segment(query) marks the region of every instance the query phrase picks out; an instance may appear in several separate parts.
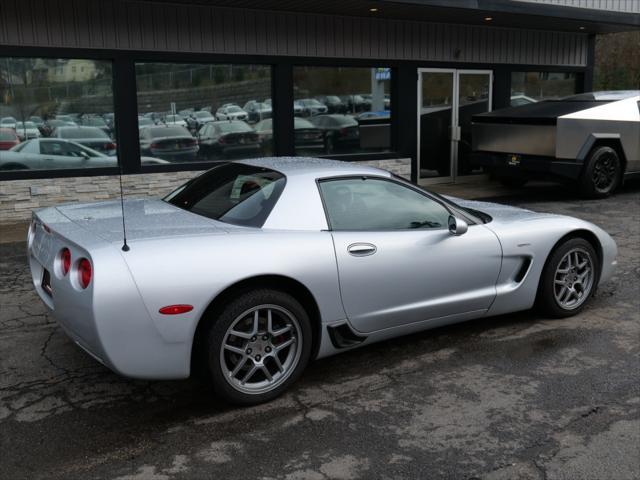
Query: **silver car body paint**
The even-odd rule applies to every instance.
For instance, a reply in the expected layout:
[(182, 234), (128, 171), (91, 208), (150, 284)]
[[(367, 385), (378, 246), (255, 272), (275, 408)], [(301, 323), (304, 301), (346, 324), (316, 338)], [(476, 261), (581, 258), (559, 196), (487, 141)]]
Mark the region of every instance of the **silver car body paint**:
[[(305, 158), (245, 159), (244, 163), (272, 168), (288, 177), (283, 193), (262, 228), (240, 227), (212, 220), (178, 208), (160, 200), (125, 200), (129, 252), (122, 252), (122, 221), (119, 201), (57, 206), (36, 211), (28, 236), (29, 261), (36, 291), (71, 338), (101, 362), (125, 376), (154, 379), (184, 378), (190, 374), (191, 350), (196, 328), (209, 304), (225, 289), (240, 281), (264, 275), (279, 275), (299, 282), (311, 292), (318, 306), (322, 325), (318, 358), (341, 352), (330, 342), (326, 326), (348, 323), (355, 332), (367, 333), (364, 344), (464, 320), (527, 309), (533, 306), (544, 262), (555, 244), (564, 236), (579, 230), (591, 232), (598, 240), (602, 254), (601, 283), (613, 273), (617, 248), (610, 236), (595, 225), (570, 217), (536, 213), (507, 206), (453, 199), (458, 204), (486, 212), (494, 218), (487, 224), (470, 225), (467, 233), (454, 237), (445, 229), (384, 232), (329, 232), (316, 180), (323, 178), (351, 175), (390, 177), (389, 172), (356, 164)], [(90, 259), (94, 270), (92, 282), (86, 290), (79, 288), (76, 267), (81, 256)], [(348, 255), (345, 248), (356, 242), (376, 245), (376, 254), (355, 257)], [(158, 309), (171, 304), (193, 304), (194, 310), (180, 315), (161, 315)], [(71, 249), (73, 264), (68, 276), (61, 275), (59, 253), (63, 247)], [(42, 289), (43, 268), (51, 272), (52, 297)], [(514, 280), (523, 265), (528, 265), (522, 279)]]

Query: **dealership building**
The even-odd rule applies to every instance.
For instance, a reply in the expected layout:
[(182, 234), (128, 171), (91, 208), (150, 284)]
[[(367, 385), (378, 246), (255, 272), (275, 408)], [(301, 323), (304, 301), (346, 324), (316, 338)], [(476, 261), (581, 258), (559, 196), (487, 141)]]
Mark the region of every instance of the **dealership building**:
[(470, 121), (473, 114), (592, 90), (596, 34), (640, 29), (640, 0), (105, 0), (1, 0), (0, 11), (0, 225), (28, 221), (32, 209), (59, 203), (109, 199), (118, 196), (120, 174), (127, 197), (162, 195), (216, 162), (259, 156), (319, 156), (379, 166), (421, 184), (487, 179), (486, 174), (470, 160)]

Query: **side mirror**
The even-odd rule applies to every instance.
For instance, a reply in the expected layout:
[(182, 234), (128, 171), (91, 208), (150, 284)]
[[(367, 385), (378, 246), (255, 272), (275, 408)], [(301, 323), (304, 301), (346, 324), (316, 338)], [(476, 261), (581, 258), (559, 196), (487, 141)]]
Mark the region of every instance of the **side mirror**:
[(468, 228), (468, 224), (463, 220), (452, 215), (450, 215), (448, 219), (448, 224), (449, 232), (453, 235), (458, 236), (462, 235), (467, 232)]

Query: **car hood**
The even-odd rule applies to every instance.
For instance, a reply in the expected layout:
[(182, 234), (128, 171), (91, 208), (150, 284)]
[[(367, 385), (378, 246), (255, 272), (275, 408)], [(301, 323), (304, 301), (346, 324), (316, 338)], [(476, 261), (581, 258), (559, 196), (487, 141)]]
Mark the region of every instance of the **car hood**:
[[(155, 199), (131, 199), (124, 202), (125, 219), (128, 242), (134, 242), (140, 240), (168, 237), (218, 234), (226, 234), (228, 230), (225, 224), (181, 209), (161, 200)], [(57, 206), (56, 209), (68, 219), (106, 241), (113, 243), (121, 243), (123, 239), (122, 208), (120, 200), (82, 204), (72, 204)]]
[(447, 198), (460, 206), (480, 211), (487, 214), (492, 217), (493, 221), (503, 223), (508, 223), (550, 217), (557, 217), (558, 215), (547, 213), (542, 213), (507, 205), (489, 202), (468, 200), (447, 196)]

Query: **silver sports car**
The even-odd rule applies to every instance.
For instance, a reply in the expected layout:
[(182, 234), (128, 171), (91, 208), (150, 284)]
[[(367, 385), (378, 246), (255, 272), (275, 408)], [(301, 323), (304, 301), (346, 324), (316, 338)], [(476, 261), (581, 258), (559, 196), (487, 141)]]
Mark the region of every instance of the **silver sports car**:
[(120, 374), (136, 378), (175, 379), (188, 377), (195, 367), (205, 367), (219, 396), (237, 404), (254, 404), (275, 398), (298, 378), (309, 361), (377, 341), (451, 323), (538, 307), (547, 315), (557, 317), (578, 314), (598, 286), (612, 275), (618, 248), (610, 236), (599, 227), (575, 218), (539, 213), (506, 206), (445, 198), (421, 189), (385, 171), (352, 163), (302, 158), (251, 159), (219, 165), (183, 185), (162, 200), (128, 200), (124, 202), (127, 241), (124, 245), (121, 201), (64, 205), (36, 211), (28, 235), (29, 261), (36, 291), (70, 337), (93, 357)]

